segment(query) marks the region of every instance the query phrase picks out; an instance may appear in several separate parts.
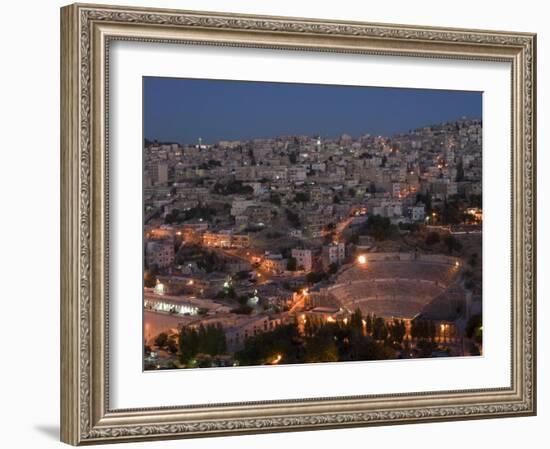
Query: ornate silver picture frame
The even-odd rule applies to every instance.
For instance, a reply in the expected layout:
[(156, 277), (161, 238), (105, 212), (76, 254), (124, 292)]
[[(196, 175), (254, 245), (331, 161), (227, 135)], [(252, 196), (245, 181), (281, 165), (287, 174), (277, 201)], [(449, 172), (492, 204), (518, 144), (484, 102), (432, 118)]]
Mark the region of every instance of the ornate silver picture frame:
[[(114, 442), (304, 430), (532, 415), (536, 414), (536, 228), (536, 117), (536, 35), (527, 33), (443, 28), (259, 16), (76, 4), (61, 8), (61, 440), (72, 445)], [(485, 61), (503, 61), (511, 64), (512, 115), (510, 119), (512, 155), (511, 216), (512, 228), (511, 387), (502, 388), (337, 397), (322, 397), (258, 402), (133, 409), (112, 409), (110, 405), (109, 366), (109, 319), (108, 270), (109, 256), (108, 219), (109, 187), (108, 60), (110, 45), (117, 40), (174, 44), (196, 43), (221, 47), (252, 48)]]

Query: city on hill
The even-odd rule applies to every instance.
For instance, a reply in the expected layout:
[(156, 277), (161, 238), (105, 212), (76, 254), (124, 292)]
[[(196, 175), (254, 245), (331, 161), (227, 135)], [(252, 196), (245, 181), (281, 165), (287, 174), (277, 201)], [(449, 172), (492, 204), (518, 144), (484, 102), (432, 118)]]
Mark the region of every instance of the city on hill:
[(480, 355), (482, 351), (482, 182), (482, 124), (480, 119), (464, 118), (389, 136), (371, 135), (329, 137), (297, 135), (258, 139), (171, 143), (145, 139), (143, 152), (144, 366), (146, 370), (378, 360)]

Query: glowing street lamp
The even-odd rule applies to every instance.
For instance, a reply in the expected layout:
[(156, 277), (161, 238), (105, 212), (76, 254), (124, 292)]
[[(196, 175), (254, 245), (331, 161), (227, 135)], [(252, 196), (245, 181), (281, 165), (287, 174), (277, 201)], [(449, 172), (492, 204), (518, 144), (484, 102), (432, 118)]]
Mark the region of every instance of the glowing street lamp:
[(364, 255), (359, 255), (357, 259), (357, 262), (361, 265), (365, 265), (367, 262), (367, 257)]
[(163, 295), (165, 292), (165, 287), (163, 283), (161, 283), (157, 278), (156, 284), (154, 288), (155, 293), (159, 295)]

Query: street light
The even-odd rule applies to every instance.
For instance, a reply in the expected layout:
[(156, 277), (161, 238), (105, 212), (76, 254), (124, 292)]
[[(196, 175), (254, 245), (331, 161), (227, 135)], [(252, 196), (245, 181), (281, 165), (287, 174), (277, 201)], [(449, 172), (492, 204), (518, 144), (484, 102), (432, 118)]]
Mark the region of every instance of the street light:
[(359, 264), (363, 265), (367, 263), (367, 257), (364, 255), (359, 255), (357, 259), (357, 260)]

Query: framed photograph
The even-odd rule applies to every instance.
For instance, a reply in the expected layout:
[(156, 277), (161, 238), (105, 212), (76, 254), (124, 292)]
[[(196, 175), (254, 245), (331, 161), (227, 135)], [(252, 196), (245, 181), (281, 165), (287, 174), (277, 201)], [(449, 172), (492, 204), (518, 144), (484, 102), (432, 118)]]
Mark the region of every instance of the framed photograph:
[(61, 439), (70, 445), (532, 415), (536, 413), (535, 272), (535, 144), (536, 35), (527, 33), (458, 29), (76, 4), (61, 9), (61, 175), (62, 179), (61, 280)]

